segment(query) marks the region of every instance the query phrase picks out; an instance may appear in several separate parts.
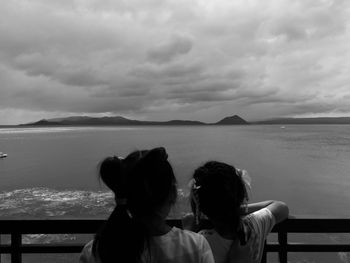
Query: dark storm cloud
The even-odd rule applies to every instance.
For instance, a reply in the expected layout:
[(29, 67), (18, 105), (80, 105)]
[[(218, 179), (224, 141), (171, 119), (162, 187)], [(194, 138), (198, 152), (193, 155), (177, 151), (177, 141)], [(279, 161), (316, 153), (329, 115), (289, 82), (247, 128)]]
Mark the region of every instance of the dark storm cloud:
[(152, 119), (190, 118), (210, 121), (227, 114), (242, 113), (249, 118), (263, 118), (267, 115), (301, 116), (349, 113), (350, 54), (349, 43), (350, 2), (343, 0), (295, 0), (247, 1), (241, 0), (228, 1), (180, 0), (111, 1), (43, 0), (21, 1), (3, 1), (0, 12), (0, 123), (14, 123), (33, 118), (69, 114), (126, 114)]
[(45, 57), (35, 58), (35, 55), (31, 54), (31, 56), (15, 58), (17, 59), (14, 62), (14, 67), (23, 71), (29, 76), (35, 77), (38, 76), (44, 76), (53, 80), (59, 82), (68, 86), (94, 86), (106, 84), (106, 81), (100, 78), (98, 74), (98, 70), (90, 68), (85, 65), (63, 65), (55, 61), (50, 61), (50, 57)]
[(170, 61), (178, 56), (184, 55), (190, 51), (192, 47), (192, 42), (190, 38), (184, 36), (180, 36), (178, 35), (173, 37), (169, 41), (162, 43), (156, 46), (149, 51), (148, 52), (148, 57), (150, 61), (158, 63), (165, 63)]

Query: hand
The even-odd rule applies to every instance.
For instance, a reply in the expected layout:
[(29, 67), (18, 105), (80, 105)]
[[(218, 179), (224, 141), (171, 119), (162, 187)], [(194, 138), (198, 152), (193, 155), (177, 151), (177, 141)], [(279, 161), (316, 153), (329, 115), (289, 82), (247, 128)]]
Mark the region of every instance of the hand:
[(193, 213), (188, 213), (184, 215), (182, 219), (182, 223), (183, 229), (188, 230), (194, 231), (195, 227), (195, 219)]

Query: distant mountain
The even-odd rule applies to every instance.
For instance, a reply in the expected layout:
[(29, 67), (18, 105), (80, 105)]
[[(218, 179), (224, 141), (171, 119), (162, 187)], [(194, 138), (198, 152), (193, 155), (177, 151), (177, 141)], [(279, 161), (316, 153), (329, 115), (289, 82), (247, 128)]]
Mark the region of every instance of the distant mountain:
[(44, 119), (42, 120), (41, 120), (37, 122), (33, 123), (33, 125), (42, 126), (51, 126), (60, 125), (60, 123), (59, 122), (51, 121), (49, 121)]
[(162, 126), (163, 125), (205, 125), (207, 124), (199, 121), (180, 120), (170, 120), (172, 121), (160, 122)]
[(261, 121), (253, 122), (253, 124), (276, 124), (280, 125), (297, 124), (350, 124), (350, 117), (319, 117), (317, 118), (282, 118), (266, 120)]
[(216, 125), (248, 125), (249, 123), (237, 115), (233, 115), (235, 116), (226, 117), (215, 124)]
[[(303, 124), (307, 125), (314, 124), (350, 124), (350, 117), (337, 117), (301, 118), (283, 118), (263, 120), (262, 121), (248, 122), (236, 114), (232, 116), (226, 117), (215, 123), (206, 123), (198, 121), (184, 120), (156, 121), (144, 121), (128, 119), (121, 116), (108, 117), (104, 117), (74, 116), (63, 118), (44, 119), (33, 123), (22, 124), (19, 126), (134, 126), (139, 125), (150, 126), (148, 125), (157, 126), (170, 126), (175, 125), (173, 126), (197, 125), (195, 126), (204, 125), (246, 125), (250, 124), (259, 125), (274, 125)], [(8, 126), (9, 127), (17, 127), (15, 126)], [(4, 128), (7, 126), (2, 126)]]
[(210, 123), (212, 124), (204, 123), (199, 121), (183, 120), (157, 121), (145, 121), (133, 120), (125, 118), (121, 116), (107, 117), (102, 117), (76, 116), (62, 118), (44, 119), (33, 123), (23, 124), (19, 126), (112, 126), (123, 126), (146, 125), (163, 125), (167, 126), (176, 125), (238, 125), (236, 124), (242, 125), (249, 124), (244, 120), (236, 115), (229, 117), (227, 117), (216, 123)]
[(49, 119), (45, 120), (45, 119), (32, 123), (24, 124), (22, 126), (65, 126), (109, 126), (113, 125), (120, 126), (148, 125), (204, 125), (206, 124), (198, 121), (176, 120), (167, 121), (163, 122), (149, 121), (145, 121), (133, 120), (125, 118), (120, 116), (110, 117), (103, 117), (97, 118), (99, 117), (77, 116), (73, 116), (73, 117)]

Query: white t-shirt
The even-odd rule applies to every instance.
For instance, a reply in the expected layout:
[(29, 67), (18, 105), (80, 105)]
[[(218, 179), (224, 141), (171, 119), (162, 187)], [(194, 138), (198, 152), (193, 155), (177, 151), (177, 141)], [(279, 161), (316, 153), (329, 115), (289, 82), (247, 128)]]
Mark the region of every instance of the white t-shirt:
[[(190, 263), (194, 262), (203, 263), (214, 263), (213, 254), (207, 241), (202, 235), (189, 231), (173, 227), (169, 232), (164, 235), (151, 237), (150, 248), (152, 259), (152, 263), (160, 262), (165, 263), (186, 262)], [(84, 248), (80, 256), (79, 263), (99, 263), (100, 261), (92, 255), (92, 247), (93, 241), (90, 241)], [(145, 255), (143, 258), (148, 259)], [(143, 262), (147, 262), (145, 259)]]
[[(251, 235), (256, 238), (251, 242), (251, 251), (253, 251), (253, 263), (260, 263), (263, 253), (265, 240), (267, 236), (271, 231), (275, 223), (275, 219), (273, 215), (269, 209), (264, 208), (262, 209), (250, 214), (243, 218), (244, 224), (256, 235)], [(204, 235), (208, 241), (212, 250), (216, 263), (221, 263), (226, 262), (228, 253), (231, 247), (233, 241), (224, 238), (219, 235), (216, 231), (212, 229), (213, 230), (204, 230), (200, 231), (200, 234)]]

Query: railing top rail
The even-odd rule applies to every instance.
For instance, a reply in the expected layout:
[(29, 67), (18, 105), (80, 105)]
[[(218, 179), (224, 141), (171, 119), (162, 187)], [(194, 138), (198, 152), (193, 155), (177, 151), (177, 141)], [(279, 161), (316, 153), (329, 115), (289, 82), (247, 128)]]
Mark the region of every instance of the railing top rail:
[[(63, 233), (95, 233), (105, 221), (104, 219), (43, 219), (45, 220), (37, 219), (20, 220), (18, 219), (0, 219), (0, 234), (5, 234), (18, 233), (25, 234), (48, 233), (56, 234)], [(337, 219), (311, 219), (288, 219), (281, 223), (275, 226), (272, 232), (304, 233), (350, 233), (350, 219), (345, 219), (341, 218)], [(179, 227), (183, 226), (180, 219), (172, 219), (168, 220), (169, 224)]]
[(288, 219), (277, 225), (273, 228), (272, 232), (277, 232), (300, 233), (350, 233), (350, 219), (344, 218), (336, 218), (332, 219), (320, 218), (315, 219), (311, 218), (305, 219)]

